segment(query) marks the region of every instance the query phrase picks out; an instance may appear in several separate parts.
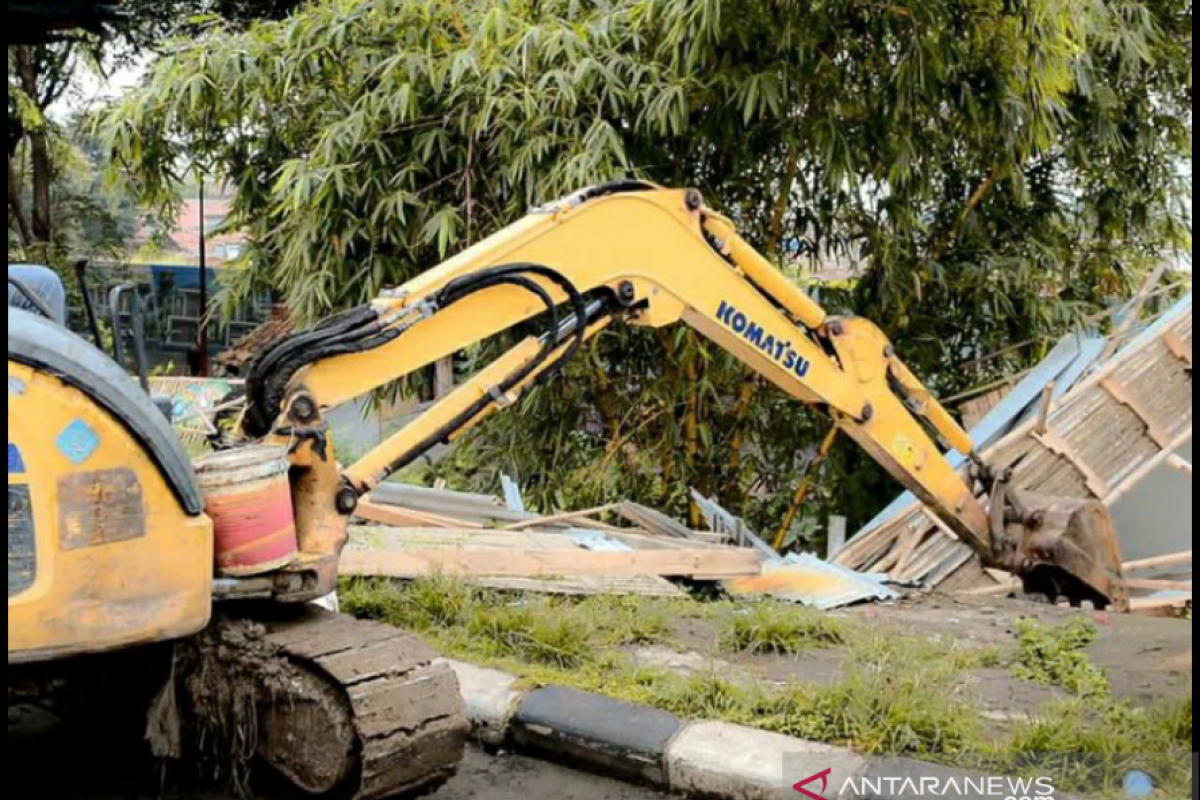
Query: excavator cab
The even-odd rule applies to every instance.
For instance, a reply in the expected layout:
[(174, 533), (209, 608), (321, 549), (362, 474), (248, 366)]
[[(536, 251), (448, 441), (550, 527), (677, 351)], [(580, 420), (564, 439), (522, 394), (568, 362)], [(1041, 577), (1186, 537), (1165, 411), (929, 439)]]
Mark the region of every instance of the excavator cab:
[(183, 637), (201, 630), (209, 622), (212, 593), (212, 530), (189, 458), (159, 409), (124, 370), (87, 342), (42, 316), (10, 307), (8, 317), (9, 587), (9, 663), (25, 663)]
[[(415, 636), (382, 625), (354, 620), (304, 605), (261, 604), (262, 591), (246, 596), (244, 588), (275, 582), (269, 572), (241, 581), (215, 576), (215, 525), (208, 512), (211, 504), (184, 449), (161, 410), (123, 368), (91, 344), (37, 313), (8, 309), (8, 643), (10, 720), (30, 709), (56, 709), (106, 730), (153, 729), (150, 745), (155, 755), (178, 759), (196, 751), (195, 736), (247, 727), (258, 734), (252, 761), (289, 787), (311, 798), (374, 800), (428, 789), (449, 779), (461, 758), (469, 730), (454, 672)], [(253, 705), (210, 703), (206, 687), (236, 684)], [(129, 680), (137, 686), (112, 689), (112, 681)], [(395, 701), (383, 709), (375, 702), (380, 696)], [(321, 732), (320, 736), (295, 736), (300, 729)]]

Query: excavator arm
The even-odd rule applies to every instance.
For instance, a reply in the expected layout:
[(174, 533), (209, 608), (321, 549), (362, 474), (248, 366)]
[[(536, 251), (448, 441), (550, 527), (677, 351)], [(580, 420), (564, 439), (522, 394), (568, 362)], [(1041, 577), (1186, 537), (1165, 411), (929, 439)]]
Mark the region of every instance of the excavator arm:
[[(533, 213), (376, 301), (277, 345), (255, 361), (248, 384), (250, 406), (242, 422), (245, 435), (286, 443), (293, 454), (293, 489), (302, 552), (315, 563), (323, 563), (324, 589), (345, 539), (346, 521), (363, 494), (440, 442), (453, 439), (497, 409), (512, 405), (526, 389), (552, 378), (590, 338), (617, 317), (655, 329), (684, 321), (789, 395), (826, 413), (990, 565), (1031, 573), (1049, 560), (1030, 550), (1031, 533), (1009, 535), (1006, 526), (1036, 527), (1045, 519), (1007, 502), (1004, 481), (980, 461), (966, 432), (901, 361), (885, 335), (867, 319), (830, 316), (739, 236), (731, 221), (706, 207), (698, 191), (666, 190), (648, 184), (624, 183), (586, 190)], [(527, 338), (352, 466), (340, 471), (323, 421), (326, 410), (377, 389), (481, 341), (533, 319), (546, 321), (544, 333)], [(967, 480), (942, 457), (942, 444), (958, 451), (976, 463), (974, 473), (1008, 511), (991, 515), (976, 495), (974, 480)], [(1107, 563), (1055, 577), (1065, 594), (1081, 583), (1097, 602), (1112, 592), (1101, 576), (1112, 567)]]

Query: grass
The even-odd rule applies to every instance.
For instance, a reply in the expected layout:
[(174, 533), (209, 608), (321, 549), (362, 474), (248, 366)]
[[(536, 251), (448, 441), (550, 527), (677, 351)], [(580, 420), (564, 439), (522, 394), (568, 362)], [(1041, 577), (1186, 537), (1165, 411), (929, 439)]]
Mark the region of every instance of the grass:
[(1085, 650), (1097, 641), (1098, 632), (1095, 622), (1079, 616), (1058, 627), (1049, 628), (1033, 620), (1023, 620), (1018, 624), (1019, 654), (1014, 669), (1015, 676), (1037, 683), (1057, 687), (1084, 698), (1106, 697), (1112, 692), (1108, 677), (1092, 663)]
[[(1077, 774), (1059, 764), (1065, 790), (1095, 795), (1086, 782), (1095, 780), (1095, 763), (1111, 766), (1114, 753), (1155, 753), (1164, 798), (1191, 796), (1175, 793), (1180, 754), (1191, 753), (1191, 702), (1140, 709), (1112, 701), (1103, 675), (1082, 652), (1094, 640), (1095, 630), (1084, 620), (1053, 629), (1025, 623), (1019, 629), (1020, 650), (1012, 669), (1028, 679), (1065, 688), (1074, 695), (996, 741), (982, 727), (980, 710), (963, 690), (966, 673), (1003, 664), (1000, 650), (963, 647), (951, 641), (883, 635), (847, 620), (780, 603), (744, 604), (621, 597), (554, 598), (487, 591), (450, 578), (435, 577), (408, 583), (354, 578), (343, 585), (342, 604), (348, 612), (426, 634), (445, 655), (518, 674), (527, 686), (555, 684), (662, 709), (686, 718), (721, 720), (806, 739), (851, 747), (862, 753), (908, 755), (958, 765), (1021, 771), (1051, 753), (1075, 753), (1101, 759)], [(796, 655), (813, 648), (838, 648), (844, 655), (842, 672), (832, 684), (767, 687), (738, 677), (735, 664), (692, 676), (641, 665), (626, 651), (630, 646), (657, 645), (675, 648), (675, 626), (684, 619), (701, 620), (714, 630), (719, 653)]]
[(781, 603), (765, 602), (747, 607), (733, 606), (725, 611), (720, 629), (719, 640), (721, 649), (730, 653), (797, 655), (812, 647), (828, 647), (847, 644), (847, 625), (841, 620), (821, 612)]

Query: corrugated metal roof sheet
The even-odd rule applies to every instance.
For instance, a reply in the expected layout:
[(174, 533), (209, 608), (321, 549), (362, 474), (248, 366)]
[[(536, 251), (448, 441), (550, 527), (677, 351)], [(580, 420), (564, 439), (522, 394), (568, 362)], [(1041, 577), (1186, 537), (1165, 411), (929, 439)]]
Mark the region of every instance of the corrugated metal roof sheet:
[(766, 564), (762, 576), (731, 581), (726, 584), (728, 590), (737, 595), (765, 595), (782, 600), (825, 610), (871, 601), (897, 600), (901, 595), (885, 585), (886, 575), (859, 573), (842, 566), (826, 562), (811, 554), (799, 554)]

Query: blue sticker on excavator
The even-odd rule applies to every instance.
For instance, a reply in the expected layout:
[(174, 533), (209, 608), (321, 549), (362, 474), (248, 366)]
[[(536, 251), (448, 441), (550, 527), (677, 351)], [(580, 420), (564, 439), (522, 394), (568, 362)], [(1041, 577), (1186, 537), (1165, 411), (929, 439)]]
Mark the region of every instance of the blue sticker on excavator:
[(8, 475), (21, 475), (25, 474), (26, 470), (22, 455), (17, 445), (10, 443), (8, 445)]
[(96, 431), (82, 419), (76, 419), (61, 433), (56, 442), (58, 450), (77, 466), (87, 462), (100, 446), (100, 438)]

